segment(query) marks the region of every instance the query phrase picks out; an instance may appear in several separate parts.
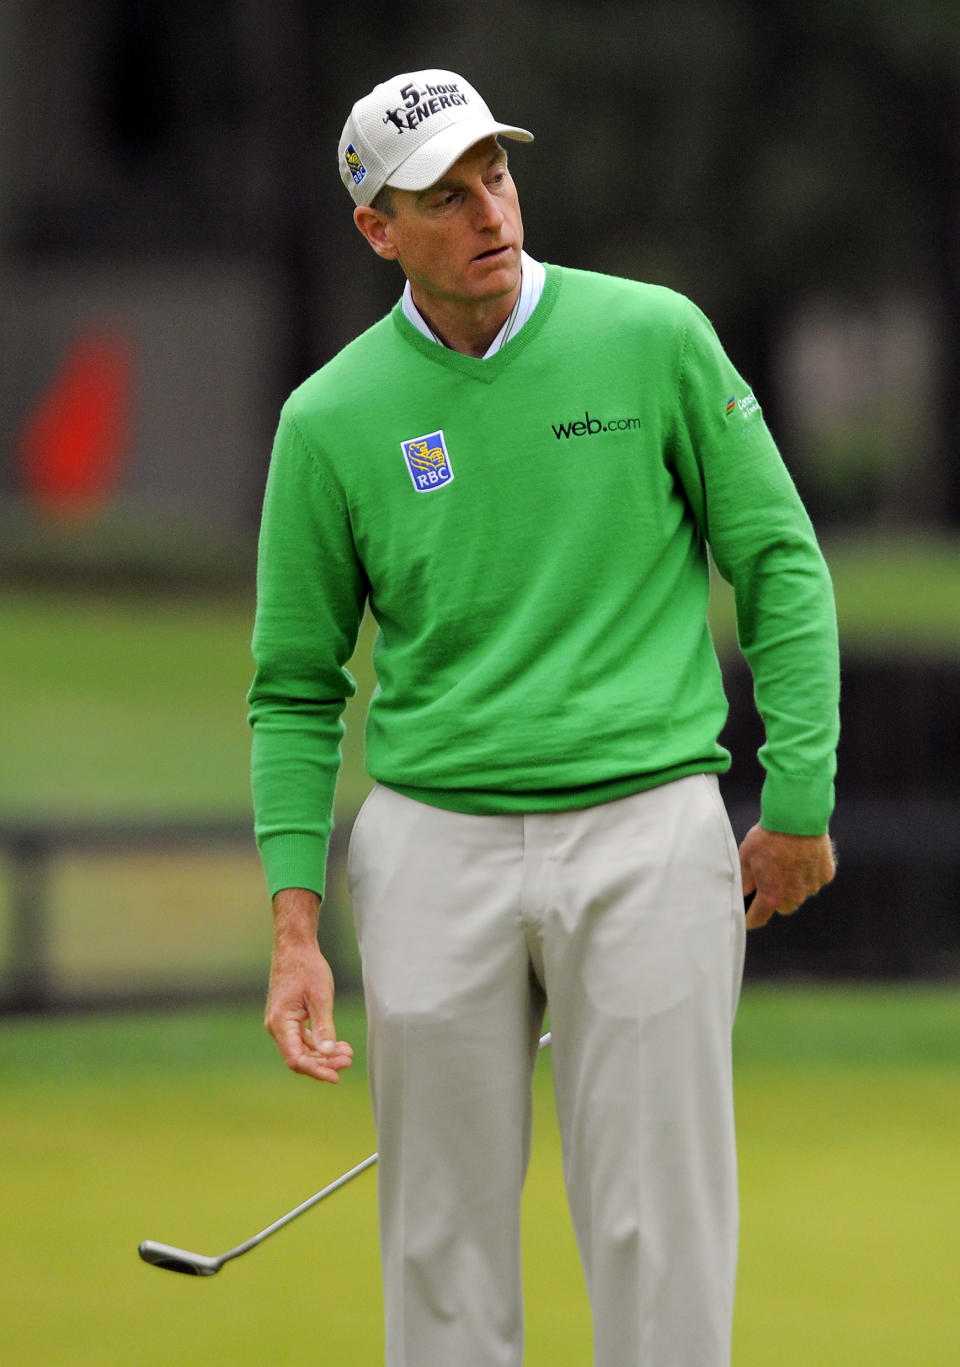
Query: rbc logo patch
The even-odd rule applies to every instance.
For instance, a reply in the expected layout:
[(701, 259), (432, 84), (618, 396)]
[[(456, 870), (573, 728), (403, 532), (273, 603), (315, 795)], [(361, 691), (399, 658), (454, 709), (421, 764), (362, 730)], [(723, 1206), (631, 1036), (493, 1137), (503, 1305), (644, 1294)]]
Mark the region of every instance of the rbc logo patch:
[(401, 442), (402, 451), (415, 488), (419, 492), (429, 492), (450, 483), (454, 477), (442, 430)]
[(362, 163), (358, 153), (351, 143), (345, 150), (345, 159), (352, 176), (354, 183), (360, 185), (366, 174), (366, 169)]

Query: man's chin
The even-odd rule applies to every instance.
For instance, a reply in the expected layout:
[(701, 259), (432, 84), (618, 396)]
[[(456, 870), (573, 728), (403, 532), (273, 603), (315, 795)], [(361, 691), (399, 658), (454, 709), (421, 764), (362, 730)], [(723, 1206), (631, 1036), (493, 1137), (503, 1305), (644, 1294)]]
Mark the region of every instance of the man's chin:
[(511, 250), (494, 256), (482, 256), (474, 259), (471, 263), (471, 273), (477, 283), (478, 294), (483, 297), (495, 298), (510, 293), (519, 287), (521, 276), (521, 270), (519, 253)]

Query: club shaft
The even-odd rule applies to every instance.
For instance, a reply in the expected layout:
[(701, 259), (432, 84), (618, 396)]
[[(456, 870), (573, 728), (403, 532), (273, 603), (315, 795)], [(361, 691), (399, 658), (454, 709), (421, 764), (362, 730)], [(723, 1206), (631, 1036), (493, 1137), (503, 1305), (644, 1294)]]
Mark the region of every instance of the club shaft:
[[(378, 1161), (378, 1152), (374, 1152), (359, 1163), (297, 1206), (251, 1237), (219, 1257), (218, 1261), (222, 1264), (249, 1251), (271, 1235), (287, 1225), (371, 1167)], [(548, 1046), (551, 1040), (551, 1033), (547, 1032), (539, 1039), (538, 1052)]]

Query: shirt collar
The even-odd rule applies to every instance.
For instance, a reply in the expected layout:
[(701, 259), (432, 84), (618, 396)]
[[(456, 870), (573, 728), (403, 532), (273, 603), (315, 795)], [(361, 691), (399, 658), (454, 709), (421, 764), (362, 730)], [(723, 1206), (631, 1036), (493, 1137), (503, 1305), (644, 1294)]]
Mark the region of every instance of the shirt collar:
[[(485, 353), (483, 359), (491, 357), (509, 340), (516, 336), (534, 311), (544, 289), (546, 274), (543, 264), (521, 251), (521, 286), (516, 305)], [(401, 302), (404, 314), (414, 327), (427, 338), (442, 345), (425, 320), (414, 302), (409, 281), (406, 281)]]

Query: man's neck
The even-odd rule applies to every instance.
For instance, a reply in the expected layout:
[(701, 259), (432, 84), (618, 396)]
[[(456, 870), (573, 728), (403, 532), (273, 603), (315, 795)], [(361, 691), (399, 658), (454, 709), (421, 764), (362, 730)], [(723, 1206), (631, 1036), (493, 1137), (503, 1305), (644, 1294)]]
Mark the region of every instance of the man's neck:
[(413, 300), (422, 317), (439, 342), (451, 349), (469, 356), (482, 358), (512, 312), (518, 300), (521, 286), (519, 281), (514, 291), (502, 298), (480, 301), (472, 305), (457, 301), (449, 301), (432, 297), (421, 298), (415, 286), (410, 287)]

